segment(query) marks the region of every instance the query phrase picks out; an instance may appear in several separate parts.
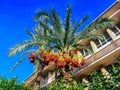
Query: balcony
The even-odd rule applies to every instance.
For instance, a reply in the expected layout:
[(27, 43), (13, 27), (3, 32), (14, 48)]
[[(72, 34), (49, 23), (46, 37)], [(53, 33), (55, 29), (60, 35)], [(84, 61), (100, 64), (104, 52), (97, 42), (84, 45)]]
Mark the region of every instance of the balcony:
[(108, 45), (106, 46), (98, 51), (98, 52), (95, 53), (88, 58), (86, 60), (86, 64), (82, 66), (78, 67), (80, 68), (75, 68), (73, 72), (73, 74), (76, 78), (82, 75), (88, 75), (92, 70), (96, 70), (99, 69), (100, 65), (108, 66), (108, 65), (112, 64), (115, 60), (116, 57), (114, 57), (120, 54), (120, 38), (118, 38), (118, 39), (114, 41), (109, 43), (110, 44), (106, 44)]

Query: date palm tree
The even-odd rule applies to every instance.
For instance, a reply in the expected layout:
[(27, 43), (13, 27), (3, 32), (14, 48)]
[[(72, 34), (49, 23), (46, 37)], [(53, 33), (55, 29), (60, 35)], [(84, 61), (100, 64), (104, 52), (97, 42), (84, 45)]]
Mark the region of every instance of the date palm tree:
[[(75, 49), (77, 50), (78, 47), (87, 49), (87, 47), (78, 42), (83, 39), (91, 39), (95, 38), (99, 39), (103, 39), (104, 36), (97, 30), (102, 29), (104, 29), (111, 26), (114, 22), (114, 20), (106, 18), (102, 18), (95, 21), (81, 30), (81, 32), (78, 32), (78, 30), (83, 23), (88, 19), (88, 17), (87, 15), (83, 17), (80, 21), (74, 20), (73, 22), (71, 19), (71, 10), (70, 5), (68, 5), (66, 13), (66, 16), (63, 24), (62, 21), (60, 17), (56, 11), (52, 8), (51, 7), (49, 11), (45, 10), (41, 10), (37, 12), (35, 16), (35, 20), (46, 30), (50, 33), (50, 35), (49, 39), (51, 43), (52, 43), (50, 48), (52, 49), (56, 49), (57, 50), (59, 54), (59, 58), (57, 63), (58, 67), (61, 71), (62, 69), (62, 74), (63, 76), (67, 75), (66, 72), (67, 72), (71, 73), (68, 71), (72, 70), (70, 66), (71, 66), (71, 63), (67, 64), (69, 63), (65, 60), (64, 54), (65, 55), (73, 59), (73, 58), (76, 59), (75, 57), (77, 57), (78, 55), (75, 56), (74, 52), (75, 53), (80, 54), (79, 52), (73, 51), (73, 55), (71, 55), (72, 50)], [(80, 64), (77, 65), (73, 62), (74, 65), (72, 66), (79, 66)], [(79, 62), (79, 58), (77, 61)], [(45, 22), (46, 20), (47, 22), (47, 23)], [(69, 70), (68, 68), (69, 66)], [(66, 68), (68, 69), (65, 69)]]
[[(36, 50), (34, 54), (32, 53), (30, 57), (30, 61), (31, 60), (35, 59), (34, 63), (37, 68), (39, 68), (38, 80), (38, 86), (40, 82), (39, 75), (40, 74), (41, 74), (43, 68), (43, 64), (47, 64), (51, 61), (55, 61), (55, 63), (56, 63), (60, 73), (61, 73), (61, 76), (70, 78), (73, 67), (77, 67), (81, 65), (85, 64), (84, 59), (80, 52), (78, 52), (77, 48), (83, 48), (87, 49), (86, 46), (83, 45), (79, 43), (78, 42), (83, 39), (90, 39), (97, 38), (102, 39), (104, 36), (96, 30), (100, 29), (104, 29), (110, 26), (114, 23), (114, 20), (106, 18), (99, 19), (95, 21), (81, 30), (81, 32), (78, 32), (78, 31), (80, 27), (88, 18), (87, 14), (86, 16), (85, 16), (80, 20), (71, 20), (71, 9), (70, 5), (68, 5), (65, 19), (63, 24), (62, 21), (62, 20), (57, 12), (52, 8), (51, 7), (49, 11), (46, 10), (42, 10), (38, 11), (35, 15), (35, 20), (36, 20), (38, 24), (36, 28), (34, 29), (35, 33), (28, 31), (26, 32), (30, 35), (31, 39), (32, 40), (27, 40), (23, 42), (16, 45), (9, 49), (9, 55), (11, 56), (16, 54), (17, 52), (29, 50), (31, 48), (35, 47)], [(17, 62), (14, 67), (24, 59), (23, 57), (21, 60)], [(25, 57), (26, 59), (26, 54)], [(38, 62), (40, 63), (35, 63)]]

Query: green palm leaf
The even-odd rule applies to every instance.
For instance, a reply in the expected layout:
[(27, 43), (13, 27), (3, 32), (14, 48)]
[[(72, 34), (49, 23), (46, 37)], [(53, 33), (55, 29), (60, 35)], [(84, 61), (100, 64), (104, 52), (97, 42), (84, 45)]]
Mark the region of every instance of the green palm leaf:
[(45, 44), (45, 42), (40, 42), (36, 40), (37, 41), (27, 40), (14, 46), (10, 48), (8, 54), (10, 55), (8, 56), (13, 56), (14, 55), (18, 52), (20, 52), (26, 49), (28, 49), (32, 47), (39, 47), (41, 45)]
[(32, 38), (30, 39), (36, 39), (35, 35), (31, 32), (28, 30), (26, 30), (27, 34)]
[(67, 44), (68, 37), (70, 30), (70, 23), (71, 11), (70, 5), (68, 5), (66, 14), (65, 23), (65, 31), (64, 44), (65, 48)]
[(23, 57), (14, 64), (10, 70), (10, 72), (14, 70), (18, 64), (19, 64), (24, 60), (28, 58), (29, 57), (25, 56)]
[(108, 18), (102, 18), (100, 19), (99, 19), (94, 22), (87, 27), (87, 30), (92, 30), (97, 29), (95, 30), (104, 29), (110, 27), (114, 24), (115, 20)]

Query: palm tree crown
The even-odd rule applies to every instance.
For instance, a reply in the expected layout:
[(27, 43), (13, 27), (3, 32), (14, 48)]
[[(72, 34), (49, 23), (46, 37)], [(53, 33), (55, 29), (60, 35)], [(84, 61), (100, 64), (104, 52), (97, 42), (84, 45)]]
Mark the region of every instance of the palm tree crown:
[[(63, 25), (61, 18), (60, 20), (60, 17), (56, 11), (52, 8), (51, 7), (49, 12), (45, 10), (41, 10), (37, 13), (35, 18), (48, 33), (49, 31), (50, 36), (49, 39), (54, 43), (54, 47), (53, 45), (54, 49), (55, 47), (60, 50), (69, 49), (70, 47), (74, 47), (74, 46), (78, 45), (78, 43), (76, 43), (82, 39), (91, 38), (98, 38), (102, 39), (103, 35), (97, 32), (95, 32), (93, 33), (94, 30), (103, 29), (108, 27), (112, 25), (113, 24), (113, 20), (107, 18), (103, 18), (96, 21), (91, 24), (85, 28), (80, 32), (76, 32), (79, 28), (88, 18), (88, 16), (84, 16), (80, 21), (74, 20), (75, 21), (71, 21), (71, 9), (69, 4), (66, 12), (66, 16), (64, 21), (65, 21)], [(47, 21), (47, 23), (45, 22), (43, 21)], [(42, 20), (40, 19), (41, 17), (42, 19)]]
[[(38, 24), (36, 28), (35, 26), (35, 30), (34, 28), (35, 33), (33, 33), (27, 30), (27, 33), (30, 35), (31, 39), (32, 40), (26, 40), (23, 42), (16, 45), (9, 49), (9, 54), (10, 56), (14, 55), (18, 52), (35, 47), (37, 47), (37, 49), (40, 49), (42, 53), (54, 53), (54, 51), (59, 53), (59, 57), (59, 58), (63, 59), (63, 58), (60, 54), (60, 53), (67, 52), (69, 55), (73, 48), (77, 48), (79, 45), (82, 49), (84, 46), (79, 43), (78, 42), (83, 39), (87, 39), (96, 38), (102, 39), (104, 36), (96, 30), (100, 29), (104, 29), (110, 26), (114, 23), (114, 20), (106, 18), (99, 19), (87, 26), (80, 32), (77, 32), (77, 31), (80, 27), (88, 18), (88, 16), (87, 15), (83, 17), (80, 21), (74, 20), (73, 22), (71, 19), (71, 9), (70, 5), (68, 5), (66, 13), (66, 16), (63, 24), (62, 21), (58, 13), (52, 8), (51, 7), (49, 11), (45, 10), (41, 10), (36, 13), (35, 18), (35, 22), (36, 20)], [(24, 59), (22, 59), (18, 62), (20, 62)], [(43, 50), (48, 50), (44, 52), (43, 51)], [(74, 56), (75, 55), (72, 55), (72, 59)], [(46, 58), (44, 55), (42, 56)]]

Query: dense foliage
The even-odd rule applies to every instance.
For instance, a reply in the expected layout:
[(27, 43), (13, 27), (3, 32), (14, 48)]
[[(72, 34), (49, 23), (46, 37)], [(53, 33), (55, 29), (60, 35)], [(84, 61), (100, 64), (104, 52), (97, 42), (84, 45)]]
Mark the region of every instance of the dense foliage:
[(90, 84), (89, 86), (90, 90), (94, 90), (92, 89), (99, 90), (120, 90), (120, 67), (119, 69), (120, 65), (120, 55), (118, 58), (117, 56), (117, 61), (113, 64), (107, 67), (110, 75), (110, 78), (105, 78), (102, 74), (101, 72), (96, 72), (96, 71), (91, 73), (89, 76)]
[(25, 84), (21, 83), (20, 84), (16, 77), (13, 77), (9, 79), (3, 78), (5, 77), (0, 76), (0, 90), (32, 90), (32, 87), (30, 86), (26, 86)]
[[(97, 71), (93, 71), (93, 72), (89, 74), (88, 79), (89, 77), (89, 83), (87, 84), (79, 82), (76, 82), (72, 77), (69, 82), (66, 82), (65, 79), (61, 78), (52, 83), (50, 86), (42, 88), (42, 90), (82, 90), (88, 86), (88, 90), (120, 90), (120, 67), (119, 69), (120, 65), (120, 57), (118, 57), (116, 62), (113, 64), (107, 67), (111, 77), (109, 78), (105, 78), (103, 74), (101, 72)], [(67, 87), (68, 84), (70, 87)]]
[(84, 84), (78, 83), (72, 78), (68, 80), (70, 81), (66, 81), (64, 78), (60, 78), (58, 79), (49, 86), (47, 87), (42, 88), (42, 90), (84, 90)]

